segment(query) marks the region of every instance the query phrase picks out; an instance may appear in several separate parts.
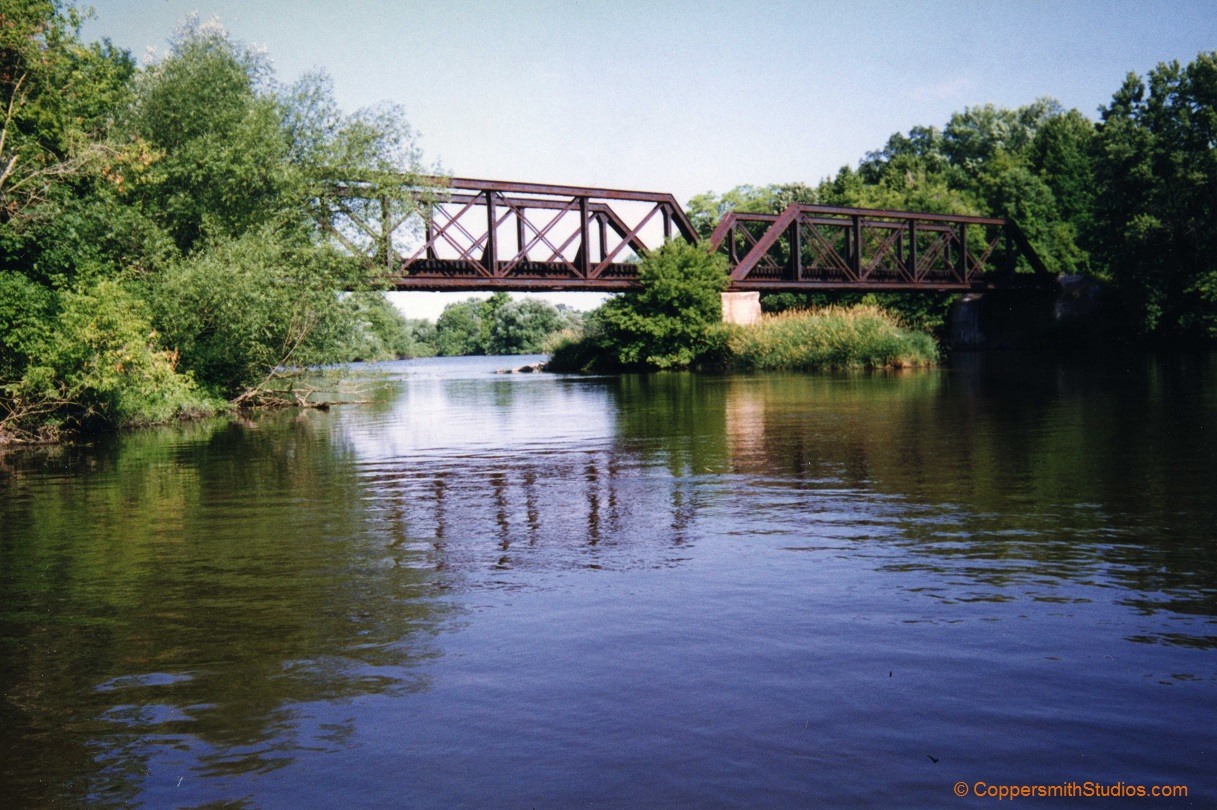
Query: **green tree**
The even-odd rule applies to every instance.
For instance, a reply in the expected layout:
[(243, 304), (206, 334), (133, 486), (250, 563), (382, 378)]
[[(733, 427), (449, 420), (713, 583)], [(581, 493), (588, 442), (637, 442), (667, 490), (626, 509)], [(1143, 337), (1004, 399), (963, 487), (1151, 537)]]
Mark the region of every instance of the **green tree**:
[(1164, 340), (1217, 340), (1217, 241), (1214, 191), (1217, 187), (1217, 52), (1206, 52), (1184, 68), (1176, 62), (1160, 64), (1148, 74), (1148, 82), (1131, 73), (1103, 111), (1094, 140), (1096, 186), (1093, 252), (1099, 257), (1147, 334)]
[(500, 355), (541, 353), (548, 336), (570, 326), (571, 322), (553, 305), (534, 299), (512, 301), (497, 311), (490, 321), (490, 329), (488, 353)]
[(145, 207), (167, 231), (184, 254), (193, 250), (206, 238), (234, 237), (276, 219), (284, 204), (295, 201), (286, 196), (288, 150), (277, 103), (268, 91), (269, 67), (264, 57), (232, 41), (217, 23), (200, 24), (194, 19), (180, 29), (170, 43), (167, 55), (140, 73), (135, 84), (135, 101), (127, 122), (132, 132), (160, 154), (140, 188)]
[(748, 185), (738, 186), (718, 197), (711, 191), (692, 197), (686, 210), (695, 230), (701, 238), (708, 238), (724, 214), (729, 211), (752, 213), (780, 213), (792, 204), (815, 204), (821, 202), (817, 190), (800, 183), (770, 185), (761, 187)]
[(0, 132), (0, 228), (16, 229), (40, 212), (50, 217), (59, 191), (83, 177), (93, 177), (114, 158), (114, 152), (98, 139), (112, 125), (114, 112), (121, 106), (135, 64), (127, 53), (111, 46), (109, 42), (86, 44), (80, 40), (81, 14), (74, 8), (49, 0), (9, 0), (0, 11), (0, 109), (4, 124)]
[(342, 359), (348, 361), (377, 361), (434, 355), (435, 326), (424, 320), (409, 320), (378, 291), (351, 294), (343, 299), (343, 305), (353, 322), (346, 339), (347, 346)]
[(502, 355), (540, 353), (549, 335), (578, 324), (579, 318), (569, 312), (535, 299), (513, 300), (507, 292), (498, 292), (486, 299), (472, 298), (447, 306), (437, 321), (434, 339), (436, 352), (445, 356), (472, 355)]
[[(399, 105), (380, 104), (344, 115), (333, 98), (333, 82), (327, 74), (313, 71), (277, 95), (291, 168), (298, 185), (299, 198), (294, 204), (299, 210), (309, 212), (322, 238), (346, 249), (376, 276), (395, 269), (399, 257), (394, 240), (394, 232), (418, 206), (418, 193), (428, 185), (423, 176), (439, 173), (424, 168), (415, 135)], [(348, 182), (358, 193), (336, 198), (330, 192), (335, 181)]]
[(638, 268), (640, 288), (626, 292), (606, 303), (593, 314), (603, 347), (615, 362), (623, 366), (665, 369), (689, 367), (712, 345), (710, 327), (721, 322), (721, 293), (729, 284), (726, 259), (719, 254), (712, 254), (704, 243), (690, 244), (681, 240), (672, 240), (643, 259)]
[(485, 350), (481, 341), (482, 328), (481, 319), (482, 301), (473, 297), (464, 301), (448, 305), (437, 319), (435, 343), (436, 353), (442, 356), (455, 356), (484, 354)]
[(1094, 172), (1092, 154), (1092, 143), (1095, 132), (1094, 123), (1074, 108), (1045, 120), (1037, 130), (1029, 148), (1029, 158), (1032, 168), (1049, 187), (1055, 199), (1060, 215), (1082, 232), (1088, 231), (1094, 202)]

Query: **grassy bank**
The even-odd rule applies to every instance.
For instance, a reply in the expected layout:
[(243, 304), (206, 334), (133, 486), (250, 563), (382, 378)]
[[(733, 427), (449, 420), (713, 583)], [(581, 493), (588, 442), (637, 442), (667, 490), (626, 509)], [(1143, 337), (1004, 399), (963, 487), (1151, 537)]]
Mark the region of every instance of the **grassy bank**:
[(890, 312), (873, 305), (859, 305), (851, 307), (830, 306), (822, 309), (786, 312), (764, 317), (757, 325), (729, 327), (724, 362), (728, 369), (744, 371), (796, 370), (805, 371), (868, 368), (892, 368), (930, 366), (936, 361), (938, 353), (935, 342), (928, 334), (906, 328)]

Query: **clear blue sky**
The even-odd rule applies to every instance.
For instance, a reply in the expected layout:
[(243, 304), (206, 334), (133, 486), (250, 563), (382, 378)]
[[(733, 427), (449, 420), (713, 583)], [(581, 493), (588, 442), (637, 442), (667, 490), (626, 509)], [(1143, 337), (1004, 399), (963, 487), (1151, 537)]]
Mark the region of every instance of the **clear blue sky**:
[(1014, 107), (1048, 95), (1093, 117), (1129, 71), (1144, 73), (1163, 60), (1191, 61), (1199, 51), (1217, 49), (1217, 2), (1208, 0), (937, 2), (912, 0), (811, 2), (578, 0), (517, 2), (380, 0), (92, 0), (97, 17), (84, 28), (87, 38), (107, 37), (141, 58), (149, 47), (160, 47), (187, 14), (218, 18), (235, 38), (266, 48), (282, 80), (289, 81), (318, 67), (333, 75), (338, 100), (348, 111), (385, 99), (404, 105), (428, 160), (459, 176), (668, 191), (684, 201), (702, 191), (781, 182), (815, 183), (916, 124), (941, 126), (955, 110), (988, 102)]

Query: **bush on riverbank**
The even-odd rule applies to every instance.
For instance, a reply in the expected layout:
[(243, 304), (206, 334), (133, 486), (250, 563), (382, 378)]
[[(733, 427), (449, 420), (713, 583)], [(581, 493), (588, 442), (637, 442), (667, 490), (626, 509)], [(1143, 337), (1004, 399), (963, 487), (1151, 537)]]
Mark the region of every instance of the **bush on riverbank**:
[(553, 354), (547, 368), (563, 372), (672, 369), (689, 368), (715, 346), (715, 328), (721, 320), (721, 293), (728, 285), (726, 257), (711, 253), (704, 244), (692, 244), (674, 239), (645, 257), (638, 266), (639, 288), (615, 297), (588, 315), (581, 329), (563, 332), (545, 347)]
[(938, 353), (934, 340), (926, 333), (907, 329), (890, 313), (875, 305), (858, 305), (850, 308), (833, 306), (817, 310), (791, 311), (765, 317), (758, 324), (730, 329), (726, 342), (725, 360), (728, 368), (744, 371), (794, 370), (799, 371), (930, 366), (936, 361)]
[(178, 373), (178, 352), (161, 349), (159, 333), (153, 328), (147, 305), (116, 281), (106, 280), (59, 296), (60, 310), (43, 330), (28, 343), (28, 354), (21, 378), (0, 388), (0, 442), (55, 440), (63, 429), (88, 428), (97, 424), (132, 425), (159, 422), (182, 416), (210, 414), (223, 407), (223, 403), (199, 389), (191, 373)]

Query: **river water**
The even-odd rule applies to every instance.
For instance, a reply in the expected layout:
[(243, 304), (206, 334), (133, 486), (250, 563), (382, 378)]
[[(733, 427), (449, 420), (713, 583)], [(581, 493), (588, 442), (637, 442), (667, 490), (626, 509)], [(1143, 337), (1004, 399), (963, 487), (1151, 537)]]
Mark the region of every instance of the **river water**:
[(1195, 807), (1217, 803), (1217, 356), (1073, 363), (1016, 355), (972, 355), (939, 370), (894, 374), (579, 378), (491, 373), (531, 358), (426, 360), (358, 367), (344, 373), (361, 386), (330, 412), (284, 412), (127, 434), (94, 446), (4, 458), (0, 463), (0, 802), (3, 807), (663, 807), (978, 806), (997, 800), (953, 796), (998, 785), (1186, 786)]

